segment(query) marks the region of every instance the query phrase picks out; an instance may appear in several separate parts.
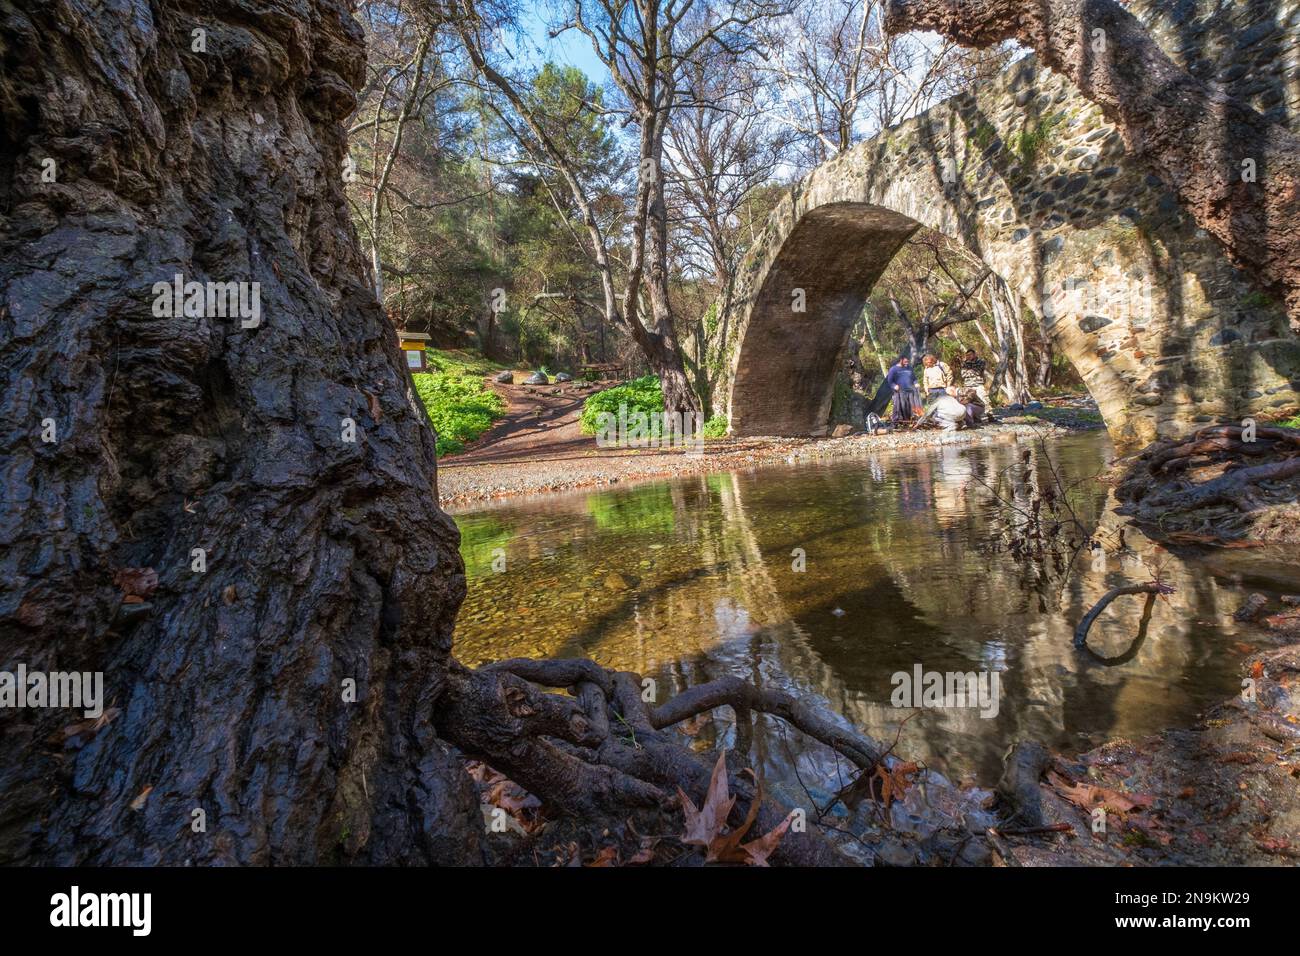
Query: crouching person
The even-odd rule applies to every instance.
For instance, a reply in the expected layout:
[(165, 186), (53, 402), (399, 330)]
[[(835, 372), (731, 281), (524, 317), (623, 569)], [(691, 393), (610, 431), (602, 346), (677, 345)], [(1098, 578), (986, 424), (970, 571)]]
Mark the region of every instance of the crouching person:
[(988, 415), (986, 407), (977, 390), (970, 388), (958, 391), (955, 397), (962, 403), (966, 411), (966, 427), (971, 428), (975, 427), (980, 423), (991, 420)]
[(953, 394), (954, 388), (939, 394), (930, 404), (923, 419), (924, 422), (932, 422), (940, 426), (943, 431), (954, 431), (967, 426), (967, 407)]

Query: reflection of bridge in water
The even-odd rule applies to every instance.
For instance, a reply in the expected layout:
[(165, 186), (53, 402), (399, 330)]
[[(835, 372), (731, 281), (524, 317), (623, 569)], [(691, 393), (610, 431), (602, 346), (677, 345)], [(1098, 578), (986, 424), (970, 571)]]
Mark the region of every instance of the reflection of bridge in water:
[[(1029, 736), (1066, 748), (1111, 735), (1132, 735), (1186, 722), (1203, 703), (1230, 695), (1235, 685), (1235, 591), (1201, 569), (1158, 551), (1134, 531), (1126, 534), (1131, 553), (1077, 561), (1070, 575), (1047, 573), (981, 546), (991, 541), (998, 523), (983, 487), (1016, 461), (1021, 445), (898, 452), (852, 462), (696, 478), (494, 509), (463, 518), (469, 551), (490, 540), (505, 541), (508, 572), (493, 575), (471, 556), (471, 592), (457, 625), (456, 653), (469, 662), (505, 656), (591, 656), (602, 663), (656, 677), (660, 699), (725, 673), (821, 699), (871, 735), (891, 741), (905, 712), (890, 706), (891, 674), (919, 665), (939, 671), (1001, 670), (1001, 713), (987, 721), (973, 709), (925, 710), (907, 722), (899, 751), (947, 772), (993, 774), (1007, 742)], [(1150, 578), (1158, 560), (1161, 576), (1179, 590), (1152, 609), (1148, 639), (1124, 666), (1104, 667), (1071, 649), (1072, 627), (1107, 587)], [(756, 770), (779, 776), (788, 764), (787, 750), (808, 753), (808, 764), (830, 758), (775, 721), (757, 720), (752, 755)], [(1110, 656), (1123, 651), (1137, 631), (1142, 599), (1116, 605), (1096, 624), (1090, 644)], [(1094, 473), (1102, 464), (1099, 437), (1062, 445), (1062, 463), (1075, 477)], [(1104, 492), (1092, 482), (1082, 485), (1078, 506), (1085, 521), (1095, 522)], [(806, 571), (793, 570), (795, 548), (806, 553)], [(1040, 465), (1020, 493), (1043, 478)]]

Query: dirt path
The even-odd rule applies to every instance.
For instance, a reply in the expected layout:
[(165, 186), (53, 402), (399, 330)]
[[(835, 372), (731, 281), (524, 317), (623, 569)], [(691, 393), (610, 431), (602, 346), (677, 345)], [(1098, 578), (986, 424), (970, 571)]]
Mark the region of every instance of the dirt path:
[[(764, 465), (867, 454), (904, 447), (1013, 441), (1061, 433), (1065, 430), (1039, 420), (1015, 417), (999, 410), (1000, 422), (971, 431), (948, 433), (935, 430), (907, 431), (871, 436), (859, 433), (839, 438), (785, 438), (767, 437), (707, 440), (702, 449), (599, 448), (594, 438), (580, 433), (579, 419), (583, 402), (592, 392), (613, 386), (614, 382), (552, 384), (544, 386), (493, 383), (487, 384), (508, 401), (507, 414), (461, 453), (438, 462), (438, 494), (442, 506), (463, 508), (495, 499), (726, 470), (748, 469)], [(1099, 427), (1099, 422), (1071, 418), (1068, 412), (1062, 422), (1068, 428)]]
[(508, 385), (495, 383), (489, 379), (487, 385), (508, 401), (505, 416), (461, 453), (438, 463), (440, 472), (452, 469), (520, 461), (535, 461), (579, 456), (596, 448), (592, 439), (580, 433), (578, 422), (584, 400), (592, 391), (609, 386), (610, 382), (591, 385), (570, 382), (545, 386)]

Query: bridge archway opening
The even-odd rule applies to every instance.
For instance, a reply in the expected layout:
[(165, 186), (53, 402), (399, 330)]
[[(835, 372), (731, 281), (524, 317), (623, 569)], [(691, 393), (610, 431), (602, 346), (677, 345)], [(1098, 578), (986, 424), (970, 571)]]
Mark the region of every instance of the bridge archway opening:
[(836, 375), (842, 367), (852, 330), (875, 286), (908, 240), (924, 226), (917, 220), (883, 206), (859, 202), (835, 202), (812, 209), (799, 220), (772, 261), (746, 318), (730, 394), (731, 435), (818, 436), (829, 430)]

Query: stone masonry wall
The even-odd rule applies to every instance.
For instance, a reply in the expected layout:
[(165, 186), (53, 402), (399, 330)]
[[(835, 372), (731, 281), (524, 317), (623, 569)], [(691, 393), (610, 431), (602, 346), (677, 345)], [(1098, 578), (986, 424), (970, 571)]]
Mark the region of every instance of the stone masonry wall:
[[(1117, 441), (1136, 444), (1213, 419), (1290, 411), (1300, 406), (1300, 342), (1287, 329), (1284, 313), (1231, 265), (1152, 174), (1125, 156), (1119, 134), (1070, 83), (1028, 56), (970, 94), (954, 97), (814, 170), (783, 199), (742, 266), (735, 306), (722, 324), (729, 334), (715, 399), (729, 409), (733, 434), (819, 434), (826, 428), (833, 379), (847, 335), (874, 281), (918, 223), (959, 239), (1013, 285), (1044, 318), (1057, 345), (1079, 369)], [(1129, 7), (1148, 23), (1165, 51), (1207, 82), (1218, 82), (1293, 130), (1300, 118), (1300, 1), (1134, 0)], [(1241, 164), (1225, 140), (1223, 161)], [(806, 310), (795, 311), (801, 289)]]

